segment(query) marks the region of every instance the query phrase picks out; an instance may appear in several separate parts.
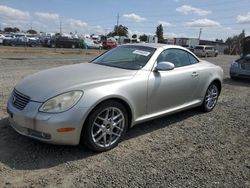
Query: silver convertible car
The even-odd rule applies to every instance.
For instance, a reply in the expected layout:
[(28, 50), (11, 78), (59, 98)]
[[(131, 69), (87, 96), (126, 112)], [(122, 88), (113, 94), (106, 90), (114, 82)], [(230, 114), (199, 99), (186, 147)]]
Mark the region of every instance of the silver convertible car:
[(172, 45), (154, 44), (137, 44), (133, 45), (122, 45), (103, 54), (93, 60), (89, 63), (83, 63), (55, 68), (39, 72), (24, 79), (17, 84), (14, 89), (9, 98), (7, 106), (11, 126), (20, 134), (49, 143), (58, 144), (75, 145), (82, 143), (94, 151), (106, 151), (116, 146), (130, 127), (136, 124), (158, 117), (170, 114), (187, 109), (200, 106), (205, 112), (209, 112), (215, 107), (222, 87), (223, 71), (221, 68), (210, 63), (199, 59), (191, 52), (184, 48)]

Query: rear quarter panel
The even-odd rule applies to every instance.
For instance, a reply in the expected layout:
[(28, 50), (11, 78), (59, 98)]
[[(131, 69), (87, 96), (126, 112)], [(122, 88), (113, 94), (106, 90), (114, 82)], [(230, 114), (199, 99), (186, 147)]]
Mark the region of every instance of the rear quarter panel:
[(223, 72), (222, 68), (206, 61), (202, 61), (200, 62), (199, 71), (199, 78), (200, 80), (198, 88), (200, 88), (198, 97), (203, 100), (204, 97), (207, 89), (208, 87), (213, 81), (218, 80), (219, 80), (222, 85), (223, 81)]

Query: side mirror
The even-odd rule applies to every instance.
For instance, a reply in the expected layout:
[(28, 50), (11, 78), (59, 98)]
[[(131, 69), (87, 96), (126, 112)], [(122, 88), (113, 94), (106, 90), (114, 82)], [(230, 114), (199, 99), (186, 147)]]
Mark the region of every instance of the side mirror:
[(155, 68), (154, 71), (158, 72), (159, 71), (165, 71), (172, 70), (176, 67), (175, 66), (173, 63), (169, 62), (159, 62)]

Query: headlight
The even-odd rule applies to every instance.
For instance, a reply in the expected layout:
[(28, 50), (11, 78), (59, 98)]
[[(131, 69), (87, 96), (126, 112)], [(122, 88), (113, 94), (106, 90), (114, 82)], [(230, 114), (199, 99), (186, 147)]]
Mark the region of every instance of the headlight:
[(83, 94), (83, 92), (81, 91), (69, 91), (71, 92), (64, 93), (55, 97), (52, 98), (48, 100), (40, 107), (39, 111), (43, 112), (52, 113), (58, 113), (69, 110), (71, 108), (79, 101)]
[(239, 67), (239, 63), (235, 62), (234, 61), (231, 65), (232, 68), (238, 68)]

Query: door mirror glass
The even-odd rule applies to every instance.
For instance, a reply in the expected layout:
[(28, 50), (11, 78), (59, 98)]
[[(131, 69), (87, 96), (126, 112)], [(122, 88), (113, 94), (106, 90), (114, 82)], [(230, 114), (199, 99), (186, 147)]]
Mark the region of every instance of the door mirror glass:
[(173, 63), (169, 62), (166, 62), (162, 61), (164, 62), (159, 62), (155, 68), (155, 71), (165, 71), (172, 70), (176, 67), (175, 66)]

